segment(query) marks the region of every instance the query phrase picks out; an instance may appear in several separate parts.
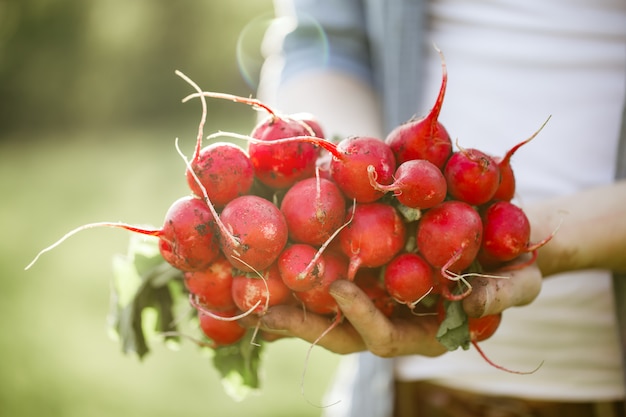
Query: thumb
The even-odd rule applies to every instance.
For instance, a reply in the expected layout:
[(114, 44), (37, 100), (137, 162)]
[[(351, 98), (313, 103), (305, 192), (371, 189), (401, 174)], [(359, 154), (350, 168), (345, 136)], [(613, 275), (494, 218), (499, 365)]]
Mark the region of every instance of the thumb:
[(526, 305), (532, 302), (538, 295), (540, 291), (542, 282), (542, 275), (537, 265), (534, 263), (523, 268), (492, 276), (478, 277), (474, 278), (471, 282), (473, 289), (469, 296), (463, 300), (463, 308), (470, 317), (481, 317), (487, 315), (499, 313), (510, 307)]

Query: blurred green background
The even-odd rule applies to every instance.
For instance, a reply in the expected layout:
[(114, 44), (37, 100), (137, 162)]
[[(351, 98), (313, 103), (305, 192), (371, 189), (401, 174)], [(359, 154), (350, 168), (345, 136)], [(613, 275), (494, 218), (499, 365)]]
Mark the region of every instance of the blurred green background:
[[(154, 351), (142, 361), (122, 354), (119, 345), (106, 333), (112, 256), (126, 251), (129, 233), (112, 229), (93, 229), (80, 233), (40, 259), (30, 271), (22, 270), (38, 251), (78, 225), (96, 221), (122, 221), (130, 223), (160, 225), (170, 203), (188, 192), (184, 180), (184, 166), (173, 145), (176, 136), (187, 155), (193, 149), (200, 112), (200, 102), (180, 103), (192, 89), (173, 73), (178, 68), (206, 90), (254, 96), (260, 59), (260, 34), (272, 13), (270, 0), (0, 0), (0, 228), (3, 237), (0, 241), (0, 416), (94, 417), (101, 416), (318, 416), (324, 390), (333, 374), (338, 358), (320, 348), (313, 349), (305, 378), (304, 397), (300, 387), (308, 344), (294, 340), (281, 340), (268, 345), (263, 360), (263, 386), (261, 391), (238, 403), (226, 395), (210, 362), (192, 343), (184, 343), (178, 352), (153, 341)], [(255, 111), (242, 104), (210, 100), (207, 131), (226, 130), (247, 133), (255, 121)]]

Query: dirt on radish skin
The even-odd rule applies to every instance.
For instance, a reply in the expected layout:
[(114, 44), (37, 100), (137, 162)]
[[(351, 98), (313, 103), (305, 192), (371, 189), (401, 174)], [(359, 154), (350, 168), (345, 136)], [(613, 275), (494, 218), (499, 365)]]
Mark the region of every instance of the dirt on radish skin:
[(274, 140), (300, 136), (313, 135), (312, 130), (303, 122), (286, 116), (282, 117), (270, 115), (252, 130), (250, 137), (271, 143), (267, 145), (261, 145), (251, 142), (248, 147), (248, 152), (255, 170), (256, 177), (264, 184), (275, 189), (281, 189), (288, 188), (296, 182), (314, 175), (319, 151), (314, 144), (302, 142), (271, 144)]
[(209, 266), (211, 262), (219, 256), (219, 248), (215, 232), (215, 224), (213, 216), (203, 200), (197, 198), (185, 196), (175, 201), (166, 213), (163, 228), (159, 235), (159, 249), (164, 259), (173, 266), (182, 271), (195, 271), (202, 270)]
[(274, 263), (287, 243), (288, 237), (288, 228), (284, 217), (280, 211), (272, 202), (254, 195), (246, 195), (234, 199), (225, 206), (219, 217), (219, 221), (223, 224), (223, 230), (220, 234), (221, 249), (226, 257), (237, 269), (249, 272), (260, 271), (264, 270)]
[(285, 248), (278, 258), (277, 263), (281, 278), (287, 287), (294, 291), (306, 291), (318, 285), (321, 281), (325, 273), (325, 261), (323, 257), (318, 255), (318, 249), (310, 245), (296, 243)]
[(192, 158), (191, 165), (198, 180), (187, 169), (186, 174), (187, 182), (192, 192), (199, 197), (203, 197), (203, 192), (198, 183), (202, 184), (214, 206), (219, 209), (235, 198), (249, 193), (254, 181), (254, 168), (250, 159), (243, 149), (231, 143), (225, 142), (218, 142), (208, 145)]
[(346, 203), (343, 195), (335, 183), (326, 178), (312, 177), (298, 182), (288, 189), (281, 202), (280, 208), (287, 223), (290, 238), (295, 242), (313, 245), (321, 245), (343, 224), (346, 213)]
[(299, 291), (294, 293), (295, 297), (302, 303), (305, 310), (318, 314), (334, 314), (338, 313), (338, 306), (334, 298), (330, 295), (329, 290), (330, 285), (335, 281), (339, 279), (347, 279), (348, 273), (348, 266), (349, 260), (341, 253), (334, 251), (327, 251), (322, 255), (325, 262), (325, 271), (318, 285), (306, 291)]
[(203, 104), (203, 119), (200, 125), (197, 146), (198, 150), (202, 137), (202, 129), (206, 115), (206, 97), (228, 100), (245, 104), (251, 107), (262, 109), (267, 112), (266, 118), (258, 122), (249, 136), (267, 144), (258, 147), (256, 143), (249, 143), (248, 154), (255, 170), (256, 178), (268, 187), (275, 189), (285, 189), (297, 181), (313, 175), (319, 151), (314, 144), (304, 142), (284, 143), (273, 143), (277, 140), (300, 136), (313, 136), (316, 132), (307, 123), (315, 124), (315, 119), (306, 119), (303, 113), (294, 118), (288, 115), (281, 115), (269, 106), (259, 100), (229, 94), (203, 91), (189, 79), (185, 77), (190, 84), (196, 89), (196, 93), (187, 96), (182, 100), (185, 102), (192, 98), (200, 98)]

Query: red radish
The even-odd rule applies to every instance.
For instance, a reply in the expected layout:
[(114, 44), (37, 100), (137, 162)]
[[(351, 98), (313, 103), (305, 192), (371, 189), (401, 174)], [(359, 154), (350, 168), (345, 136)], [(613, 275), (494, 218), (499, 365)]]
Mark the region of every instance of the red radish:
[(236, 198), (227, 204), (222, 211), (217, 223), (223, 231), (220, 235), (221, 249), (232, 265), (241, 270), (250, 272), (264, 270), (274, 263), (287, 243), (288, 237), (287, 224), (284, 217), (278, 208), (271, 202), (255, 195), (245, 195)]
[[(434, 267), (440, 268), (448, 264), (448, 270), (455, 272), (459, 272), (470, 266), (479, 250), (482, 237), (482, 224), (480, 216), (476, 210), (468, 204), (460, 201), (450, 200), (444, 202), (437, 206), (426, 211), (420, 220), (417, 232), (417, 245), (422, 256)], [(449, 264), (451, 259), (456, 259), (453, 263)]]
[(526, 215), (522, 209), (512, 203), (504, 201), (497, 201), (492, 204), (484, 211), (482, 216), (484, 231), (481, 250), (488, 258), (503, 262), (509, 261), (515, 258), (529, 247), (529, 242), (531, 230), (530, 223)]
[[(459, 279), (458, 274), (471, 265), (474, 261), (480, 248), (482, 238), (483, 228), (480, 216), (474, 208), (468, 204), (461, 201), (449, 200), (426, 211), (420, 219), (416, 235), (417, 246), (420, 253), (431, 265), (441, 271), (441, 277), (454, 281)], [(448, 285), (441, 285), (442, 294), (449, 299), (459, 299), (469, 294), (471, 287), (460, 295), (454, 295), (450, 293)]]
[(500, 172), (500, 183), (497, 189), (492, 198), (494, 200), (510, 201), (515, 197), (516, 183), (515, 176), (512, 168), (509, 163), (503, 163), (497, 159), (494, 159), (499, 166)]
[[(281, 212), (272, 202), (256, 195), (250, 194), (238, 197), (228, 203), (219, 215), (202, 184), (198, 183), (203, 193), (206, 205), (213, 215), (218, 234), (221, 251), (233, 266), (243, 271), (253, 272), (265, 269), (275, 261), (286, 244), (288, 239), (287, 224)], [(179, 153), (184, 157), (177, 146)], [(189, 162), (185, 160), (189, 167)]]
[[(221, 346), (225, 346), (233, 344), (242, 339), (247, 330), (236, 321), (230, 320), (221, 320), (211, 315), (208, 315), (198, 310), (198, 316), (201, 329), (205, 336), (209, 338), (212, 342), (211, 347), (215, 348)], [(237, 312), (235, 308), (225, 311), (216, 311), (212, 313), (215, 315), (228, 318), (234, 316)]]
[(452, 143), (449, 135), (445, 128), (438, 120), (443, 103), (447, 84), (447, 67), (442, 53), (438, 50), (441, 57), (442, 73), (442, 80), (440, 90), (435, 103), (428, 115), (422, 118), (415, 117), (392, 130), (384, 140), (394, 152), (398, 164), (415, 159), (424, 159), (429, 161), (441, 170), (452, 152)]
[(489, 338), (495, 333), (501, 322), (502, 314), (498, 313), (485, 316), (478, 318), (468, 317), (468, 322), (470, 338), (473, 343), (481, 342)]
[(255, 170), (256, 176), (263, 184), (275, 189), (283, 189), (289, 187), (299, 180), (313, 176), (315, 171), (316, 163), (319, 153), (318, 149), (314, 144), (303, 142), (272, 144), (276, 139), (280, 139), (301, 136), (312, 135), (312, 130), (305, 123), (286, 116), (279, 117), (275, 114), (270, 114), (267, 118), (259, 123), (251, 132), (250, 136), (260, 140), (270, 142), (270, 145), (261, 145), (254, 143), (249, 144), (248, 151)]
[(375, 202), (385, 194), (371, 186), (367, 172), (369, 166), (373, 166), (377, 174), (380, 183), (387, 184), (393, 180), (393, 176), (396, 166), (395, 158), (390, 148), (383, 142), (377, 138), (356, 136), (343, 139), (337, 145), (337, 150), (343, 156), (331, 159), (330, 172), (331, 177), (347, 197), (361, 203)]
[(296, 243), (285, 248), (278, 258), (277, 263), (281, 278), (287, 287), (294, 291), (306, 291), (316, 286), (320, 283), (325, 272), (325, 262), (322, 256), (318, 256), (318, 250), (312, 246), (307, 244)]
[(348, 279), (353, 280), (358, 269), (362, 267), (373, 268), (383, 266), (392, 259), (404, 246), (406, 234), (406, 228), (401, 216), (393, 206), (379, 202), (354, 204), (352, 212), (352, 221), (339, 234), (338, 239), (342, 251), (350, 260)]
[(282, 280), (276, 262), (258, 276), (239, 275), (233, 276), (232, 293), (233, 299), (238, 308), (243, 311), (251, 311), (257, 314), (262, 314), (269, 307), (287, 302), (291, 296), (291, 292)]
[[(284, 217), (280, 211), (272, 202), (255, 195), (244, 195), (231, 200), (218, 215), (205, 187), (201, 183), (186, 158), (177, 146), (177, 150), (186, 163), (188, 169), (201, 190), (207, 206), (213, 214), (219, 235), (220, 249), (233, 266), (243, 271), (254, 272), (263, 270), (270, 266), (277, 258), (287, 242), (288, 236), (287, 226)], [(178, 71), (176, 73), (196, 89), (197, 93), (188, 97), (184, 100), (194, 96), (200, 97), (202, 108), (202, 115), (197, 134), (196, 153), (198, 153), (202, 142), (204, 124), (206, 120), (207, 108), (205, 94), (195, 83), (183, 74)], [(237, 96), (228, 96), (237, 101)], [(264, 105), (259, 102), (259, 107)]]
[(336, 185), (330, 180), (316, 176), (298, 182), (288, 189), (281, 202), (280, 208), (286, 220), (289, 232), (289, 237), (295, 242), (304, 243), (316, 246), (322, 245), (343, 223), (346, 215), (346, 204), (344, 196)]
[(386, 290), (396, 301), (402, 304), (406, 304), (412, 309), (423, 299), (434, 290), (435, 282), (432, 266), (418, 254), (414, 253), (402, 253), (389, 262), (386, 266), (384, 273), (384, 282)]
[[(396, 167), (395, 158), (390, 148), (382, 141), (373, 137), (357, 136), (345, 138), (337, 144), (312, 136), (301, 136), (282, 139), (275, 139), (270, 145), (277, 145), (304, 142), (315, 144), (333, 154), (330, 163), (330, 177), (347, 197), (363, 203), (372, 202), (381, 198), (385, 194), (373, 188), (370, 183), (367, 173), (367, 166), (373, 165), (378, 175), (379, 182), (384, 184), (392, 182), (392, 178)], [(209, 137), (228, 136), (244, 140), (262, 146), (267, 145), (269, 142), (259, 141), (252, 137), (225, 132), (220, 132)]]
[(232, 143), (226, 142), (219, 142), (210, 144), (192, 157), (191, 165), (198, 180), (187, 170), (186, 174), (188, 185), (195, 195), (202, 197), (203, 193), (197, 181), (202, 184), (215, 207), (220, 208), (233, 199), (250, 191), (254, 180), (254, 168), (248, 156), (243, 149)]
[(483, 212), (482, 216), (483, 228), (483, 238), (480, 251), (478, 256), (482, 266), (489, 268), (514, 259), (523, 253), (534, 252), (549, 241), (553, 235), (549, 235), (546, 239), (534, 244), (530, 242), (531, 227), (528, 218), (522, 209), (513, 203), (505, 201), (496, 201), (488, 206)]
[(248, 153), (254, 167), (257, 178), (264, 184), (275, 189), (287, 188), (297, 181), (314, 175), (316, 161), (319, 154), (318, 150), (314, 144), (304, 142), (282, 143), (274, 143), (275, 140), (293, 137), (315, 135), (314, 131), (301, 116), (297, 119), (290, 116), (280, 115), (268, 105), (256, 99), (221, 93), (201, 91), (190, 79), (186, 80), (196, 88), (197, 92), (184, 98), (183, 102), (196, 97), (203, 99), (209, 97), (229, 100), (264, 109), (269, 114), (266, 118), (258, 123), (253, 129), (250, 136), (261, 141), (269, 142), (264, 146), (259, 146), (254, 143), (249, 144)]
[(472, 205), (480, 205), (486, 203), (492, 199), (497, 190), (500, 183), (500, 171), (498, 165), (493, 158), (480, 150), (471, 148), (472, 149), (463, 149), (453, 153), (446, 164), (443, 172), (447, 182), (447, 186), (448, 194), (455, 199), (460, 200)]
[(198, 297), (199, 302), (208, 309), (214, 311), (222, 311), (235, 308), (236, 306), (232, 298), (232, 291), (233, 267), (227, 259), (221, 256), (209, 264), (209, 268), (199, 271), (184, 273), (184, 282), (186, 287), (190, 293)]
[(534, 139), (547, 123), (551, 116), (546, 119), (546, 120), (535, 133), (525, 140), (512, 147), (502, 158), (494, 158), (499, 167), (501, 175), (501, 179), (500, 184), (493, 197), (493, 199), (500, 200), (509, 201), (513, 199), (515, 194), (515, 178), (513, 170), (512, 170), (510, 161), (515, 152), (521, 147)]
[(391, 317), (395, 308), (395, 304), (394, 300), (386, 290), (384, 284), (379, 280), (378, 275), (379, 271), (370, 269), (360, 269), (354, 280), (355, 284), (368, 296), (377, 309), (383, 313), (387, 317)]
[(281, 277), (287, 286), (294, 291), (305, 291), (311, 289), (320, 284), (325, 273), (325, 261), (322, 255), (335, 239), (342, 230), (349, 225), (353, 218), (354, 214), (354, 209), (351, 215), (344, 224), (337, 228), (319, 248), (314, 247), (308, 244), (296, 243), (290, 246), (282, 252), (278, 259), (278, 264)]
[[(204, 269), (209, 266), (211, 262), (219, 256), (219, 248), (214, 229), (215, 225), (214, 217), (204, 201), (197, 198), (186, 196), (175, 201), (166, 213), (163, 227), (159, 234), (159, 250), (164, 259), (173, 266), (183, 271), (195, 271)], [(141, 229), (129, 230), (144, 233)]]
[(99, 227), (108, 227), (119, 228), (145, 235), (159, 237), (159, 250), (165, 261), (181, 271), (198, 271), (207, 268), (220, 254), (218, 241), (214, 230), (215, 224), (213, 213), (203, 200), (190, 196), (180, 198), (173, 203), (166, 213), (163, 226), (159, 229), (151, 228), (144, 228), (123, 223), (107, 222), (102, 222), (87, 224), (72, 230), (52, 245), (42, 250), (25, 269), (29, 269), (38, 259), (42, 254), (51, 250), (76, 233), (83, 230)]
[(397, 200), (404, 205), (411, 208), (424, 209), (430, 208), (444, 201), (446, 196), (447, 188), (446, 180), (440, 169), (427, 160), (420, 159), (406, 161), (400, 164), (395, 171), (393, 184), (385, 185), (377, 182), (378, 175), (373, 165), (368, 166), (368, 173), (370, 184), (376, 189), (383, 192), (387, 192), (392, 191)]
[(330, 295), (329, 290), (330, 285), (335, 281), (339, 279), (346, 279), (348, 271), (348, 259), (342, 254), (337, 252), (327, 251), (322, 255), (325, 263), (325, 271), (319, 284), (316, 286), (306, 291), (299, 291), (294, 293), (295, 297), (301, 301), (306, 310), (318, 314), (330, 314), (338, 312), (338, 306), (334, 298)]

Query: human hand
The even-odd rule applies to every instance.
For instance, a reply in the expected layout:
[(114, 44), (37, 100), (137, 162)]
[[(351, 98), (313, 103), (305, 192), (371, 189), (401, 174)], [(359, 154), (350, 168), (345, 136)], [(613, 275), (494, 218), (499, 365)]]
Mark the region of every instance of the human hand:
[[(402, 305), (398, 306), (401, 313), (388, 317), (378, 310), (368, 296), (355, 283), (345, 280), (338, 280), (331, 285), (329, 291), (336, 301), (345, 319), (319, 341), (319, 337), (331, 324), (331, 318), (314, 314), (293, 306), (281, 305), (270, 308), (260, 319), (259, 324), (261, 329), (272, 337), (296, 337), (321, 346), (333, 352), (343, 354), (366, 350), (383, 357), (392, 357), (411, 354), (430, 356), (439, 356), (448, 350), (436, 340), (435, 336), (439, 326), (439, 321), (436, 315), (415, 315)], [(528, 304), (537, 296), (541, 287), (542, 275), (535, 263), (523, 268), (499, 274), (503, 278), (487, 277), (475, 277), (471, 279), (472, 291), (463, 301), (463, 307), (469, 316), (476, 317), (498, 313), (510, 307)]]

